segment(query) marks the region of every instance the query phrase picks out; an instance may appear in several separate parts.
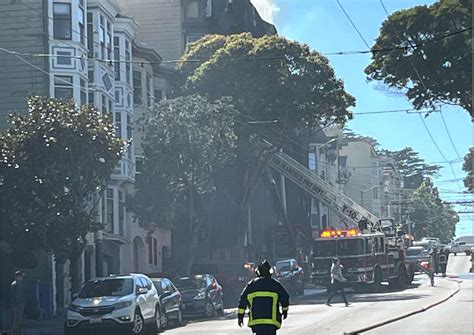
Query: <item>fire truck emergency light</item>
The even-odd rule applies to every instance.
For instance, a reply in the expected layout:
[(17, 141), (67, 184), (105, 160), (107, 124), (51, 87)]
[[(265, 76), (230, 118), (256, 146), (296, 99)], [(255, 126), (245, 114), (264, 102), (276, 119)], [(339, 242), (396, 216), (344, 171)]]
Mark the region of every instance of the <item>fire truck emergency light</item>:
[(320, 233), (320, 237), (324, 238), (339, 237), (348, 237), (361, 235), (358, 229), (354, 228), (351, 229), (345, 230), (339, 230), (327, 229), (323, 231)]

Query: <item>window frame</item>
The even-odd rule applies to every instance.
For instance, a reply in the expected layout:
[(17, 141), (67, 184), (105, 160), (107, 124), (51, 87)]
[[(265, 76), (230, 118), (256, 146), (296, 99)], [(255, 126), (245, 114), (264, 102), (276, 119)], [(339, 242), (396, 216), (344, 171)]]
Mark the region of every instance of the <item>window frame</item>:
[(120, 38), (119, 36), (115, 36), (113, 37), (114, 43), (113, 47), (114, 53), (114, 59), (113, 66), (114, 64), (115, 81), (119, 81), (121, 80), (121, 76), (120, 57)]
[[(54, 75), (53, 86), (54, 84), (54, 97), (61, 100), (65, 101), (70, 100), (74, 98), (74, 84), (73, 80), (74, 80), (73, 76), (63, 75)], [(69, 90), (71, 94), (69, 98), (65, 100), (63, 97), (59, 97), (59, 94), (57, 93), (59, 89), (62, 90)], [(71, 79), (69, 84), (64, 81), (69, 81), (67, 78)]]
[[(71, 3), (63, 2), (53, 2), (53, 38), (59, 40), (72, 40), (72, 8)], [(60, 21), (58, 22), (65, 21), (62, 23), (66, 23), (69, 21), (68, 29), (69, 35), (68, 37), (67, 35), (67, 30), (65, 34), (61, 35), (59, 33), (59, 26), (57, 25), (58, 21)], [(68, 14), (61, 14), (55, 13), (57, 12), (55, 7), (63, 5), (68, 8)], [(68, 18), (65, 17), (68, 16)]]
[(133, 102), (134, 106), (140, 106), (144, 104), (143, 99), (143, 85), (142, 81), (143, 75), (142, 77), (142, 72), (138, 70), (133, 70)]
[(87, 18), (87, 39), (88, 57), (90, 58), (94, 58), (94, 38), (93, 34), (94, 28), (93, 29), (94, 16), (92, 12), (87, 12), (86, 16)]
[(87, 42), (86, 37), (86, 31), (85, 33), (86, 27), (86, 12), (84, 2), (84, 0), (80, 0), (79, 2), (78, 21), (79, 33), (80, 43), (85, 46)]
[(80, 104), (82, 105), (87, 104), (87, 89), (86, 80), (85, 80), (82, 78), (80, 78)]

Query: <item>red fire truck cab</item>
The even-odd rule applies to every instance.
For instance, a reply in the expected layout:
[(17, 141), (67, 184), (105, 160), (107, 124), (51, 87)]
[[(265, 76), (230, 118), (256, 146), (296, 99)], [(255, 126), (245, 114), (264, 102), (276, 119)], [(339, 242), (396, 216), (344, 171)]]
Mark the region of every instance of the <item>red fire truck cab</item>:
[(403, 250), (394, 250), (387, 244), (386, 235), (380, 232), (362, 234), (355, 228), (346, 230), (326, 230), (320, 233), (320, 237), (313, 240), (312, 257), (312, 268), (311, 275), (313, 282), (318, 285), (328, 286), (330, 282), (330, 272), (332, 261), (335, 256), (339, 258), (343, 267), (343, 275), (347, 280), (347, 285), (356, 289), (368, 289), (374, 292), (380, 291), (382, 282), (388, 282), (393, 285), (403, 288), (412, 279), (410, 267), (406, 264), (405, 257)]

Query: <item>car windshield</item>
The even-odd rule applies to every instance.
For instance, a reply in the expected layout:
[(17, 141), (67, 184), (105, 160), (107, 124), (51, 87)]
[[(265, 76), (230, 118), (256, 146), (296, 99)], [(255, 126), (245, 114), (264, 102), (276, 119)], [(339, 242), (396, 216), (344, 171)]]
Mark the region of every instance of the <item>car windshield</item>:
[(408, 248), (407, 251), (407, 256), (422, 256), (425, 251), (425, 249), (423, 248)]
[(152, 279), (152, 282), (154, 286), (159, 293), (162, 293), (163, 289), (162, 288), (162, 279)]
[(281, 272), (290, 271), (291, 270), (290, 263), (289, 261), (281, 261), (276, 263), (276, 270), (277, 272)]
[(198, 289), (205, 288), (206, 286), (206, 282), (203, 276), (195, 276), (193, 277), (185, 277), (181, 278), (176, 282), (176, 286), (180, 289), (184, 290), (185, 289)]
[(90, 298), (108, 296), (123, 296), (128, 295), (133, 293), (133, 278), (116, 278), (114, 279), (107, 279), (93, 280), (86, 283), (82, 289), (79, 295), (80, 298)]

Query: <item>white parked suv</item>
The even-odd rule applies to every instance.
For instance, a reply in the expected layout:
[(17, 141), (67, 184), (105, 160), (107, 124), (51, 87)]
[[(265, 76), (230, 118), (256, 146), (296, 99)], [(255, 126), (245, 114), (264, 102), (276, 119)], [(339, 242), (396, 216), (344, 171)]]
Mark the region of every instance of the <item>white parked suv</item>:
[(147, 276), (138, 274), (133, 274), (122, 276), (114, 276), (91, 279), (84, 284), (78, 296), (73, 300), (68, 309), (65, 327), (65, 334), (87, 334), (93, 330), (103, 331), (104, 334), (114, 334), (121, 333), (138, 335), (144, 333), (145, 327), (150, 325), (156, 331), (160, 331), (161, 319), (159, 300), (156, 288)]

